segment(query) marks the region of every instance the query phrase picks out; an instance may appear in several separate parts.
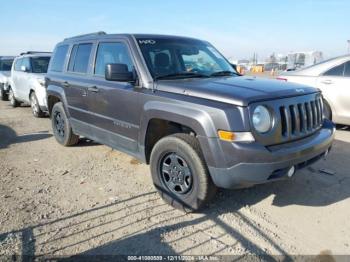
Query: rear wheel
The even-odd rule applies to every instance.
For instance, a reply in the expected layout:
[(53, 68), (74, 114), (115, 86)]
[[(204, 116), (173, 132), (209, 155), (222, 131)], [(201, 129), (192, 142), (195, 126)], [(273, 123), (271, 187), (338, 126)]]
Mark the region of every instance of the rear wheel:
[(153, 182), (162, 198), (169, 204), (178, 209), (184, 210), (186, 212), (190, 212), (198, 210), (209, 201), (210, 201), (216, 192), (216, 187), (213, 183), (210, 176), (203, 156), (198, 141), (194, 136), (186, 134), (175, 134), (163, 138), (156, 143), (152, 151), (150, 162)]
[(3, 85), (4, 84), (0, 84), (0, 99), (3, 101), (7, 101), (8, 99), (8, 95), (5, 91)]
[(33, 115), (36, 117), (43, 117), (45, 114), (41, 109), (38, 102), (35, 92), (31, 92), (30, 97), (30, 101)]
[(16, 99), (14, 95), (14, 93), (11, 87), (9, 90), (9, 97), (10, 103), (12, 107), (18, 107), (20, 104)]
[(51, 115), (52, 126), (54, 135), (56, 139), (61, 145), (66, 146), (71, 146), (77, 144), (79, 140), (79, 136), (78, 136), (74, 134), (70, 124), (69, 120), (66, 115), (62, 102), (57, 102), (53, 107)]

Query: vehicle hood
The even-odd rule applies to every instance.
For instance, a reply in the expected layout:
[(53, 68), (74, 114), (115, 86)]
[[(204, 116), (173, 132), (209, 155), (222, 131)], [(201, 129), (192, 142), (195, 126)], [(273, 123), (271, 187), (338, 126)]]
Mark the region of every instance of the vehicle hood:
[(200, 79), (196, 78), (176, 80), (161, 80), (157, 82), (156, 89), (165, 92), (177, 93), (200, 98), (228, 103), (240, 106), (246, 106), (253, 102), (264, 101), (272, 99), (290, 97), (303, 95), (318, 92), (318, 89), (303, 85), (274, 80), (252, 77), (241, 76), (239, 77), (230, 77), (202, 78)]
[(3, 83), (7, 82), (7, 81), (11, 74), (11, 71), (0, 71), (0, 82)]
[(0, 76), (10, 77), (11, 73), (11, 71), (0, 71)]

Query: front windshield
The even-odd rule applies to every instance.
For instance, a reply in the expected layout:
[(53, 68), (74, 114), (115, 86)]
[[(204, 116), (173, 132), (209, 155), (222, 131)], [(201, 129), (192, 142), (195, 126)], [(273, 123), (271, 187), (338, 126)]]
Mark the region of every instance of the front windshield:
[(208, 43), (198, 40), (182, 38), (155, 38), (136, 38), (151, 75), (156, 79), (177, 77), (183, 78), (197, 76), (207, 77), (223, 75), (237, 75), (237, 72), (233, 68), (217, 50)]
[(0, 71), (11, 71), (12, 63), (13, 63), (13, 59), (3, 59), (5, 60), (0, 60)]
[(47, 73), (49, 63), (50, 59), (50, 57), (33, 57), (31, 60), (32, 72), (35, 73)]

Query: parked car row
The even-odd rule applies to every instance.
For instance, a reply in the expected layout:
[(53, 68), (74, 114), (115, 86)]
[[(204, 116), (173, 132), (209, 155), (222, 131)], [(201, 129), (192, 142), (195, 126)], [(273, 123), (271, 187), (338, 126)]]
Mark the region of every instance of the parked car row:
[[(130, 34), (109, 34), (99, 32), (91, 34), (68, 38), (57, 44), (50, 59), (50, 54), (29, 52), (16, 58), (12, 67), (11, 84), (9, 97), (13, 106), (21, 102), (31, 103), (34, 116), (41, 116), (46, 109), (50, 116), (54, 135), (58, 143), (71, 147), (79, 142), (80, 137), (85, 137), (129, 154), (150, 165), (153, 182), (161, 197), (172, 206), (187, 211), (198, 210), (215, 195), (217, 187), (226, 188), (248, 187), (256, 184), (291, 178), (296, 171), (311, 164), (327, 155), (331, 148), (335, 130), (332, 122), (324, 118), (322, 96), (319, 90), (311, 87), (278, 81), (241, 76), (209, 42), (191, 38), (174, 36)], [(48, 72), (44, 80), (43, 76), (48, 66)]]
[(36, 52), (31, 51), (23, 53), (14, 58), (1, 58), (1, 73), (2, 77), (0, 81), (1, 87), (1, 96), (2, 100), (10, 99), (10, 104), (14, 107), (18, 106), (22, 103), (30, 104), (32, 109), (33, 115), (36, 117), (41, 117), (45, 115), (47, 111), (47, 97), (45, 83), (45, 76), (47, 72), (51, 54), (47, 52)]

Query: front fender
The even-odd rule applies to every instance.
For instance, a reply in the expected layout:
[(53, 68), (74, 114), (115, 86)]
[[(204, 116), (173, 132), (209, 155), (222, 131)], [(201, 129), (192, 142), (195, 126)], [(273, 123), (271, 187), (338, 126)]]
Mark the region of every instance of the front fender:
[(144, 105), (143, 112), (143, 116), (141, 117), (140, 130), (141, 130), (139, 140), (141, 145), (145, 145), (147, 130), (150, 120), (156, 118), (174, 122), (191, 128), (196, 134), (201, 146), (207, 164), (214, 166), (217, 161), (216, 156), (212, 154), (210, 149), (213, 147), (221, 148), (220, 144), (217, 141), (217, 131), (210, 115), (205, 111), (198, 108), (194, 108), (187, 105), (155, 101), (150, 101)]
[(58, 98), (62, 103), (68, 118), (70, 117), (69, 111), (67, 107), (67, 99), (63, 88), (59, 86), (55, 85), (48, 85), (47, 88), (47, 92), (48, 110), (51, 115), (51, 110), (53, 106), (53, 101), (55, 101), (55, 100), (51, 98), (55, 97)]

